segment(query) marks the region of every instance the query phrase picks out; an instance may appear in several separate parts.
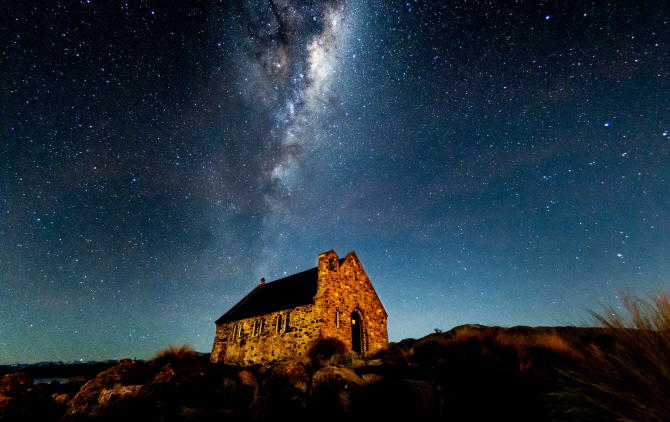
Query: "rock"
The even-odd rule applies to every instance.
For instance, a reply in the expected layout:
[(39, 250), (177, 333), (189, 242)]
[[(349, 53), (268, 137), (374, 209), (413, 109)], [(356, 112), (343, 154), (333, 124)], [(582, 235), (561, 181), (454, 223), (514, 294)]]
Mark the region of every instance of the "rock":
[(155, 376), (138, 391), (132, 405), (134, 415), (138, 416), (138, 419), (149, 421), (168, 420), (179, 414), (182, 408), (191, 408), (198, 409), (207, 406), (213, 392), (208, 378), (205, 374), (203, 365), (194, 360), (189, 362), (173, 362), (165, 364)]
[(362, 378), (368, 386), (376, 383), (384, 379), (382, 375), (374, 373), (370, 373), (368, 374), (364, 374), (363, 373)]
[(25, 373), (19, 372), (5, 375), (0, 378), (0, 396), (9, 397), (15, 397), (26, 393), (34, 387), (32, 378)]
[(142, 384), (152, 377), (153, 370), (150, 366), (142, 362), (125, 359), (114, 366), (102, 372), (95, 378), (87, 382), (68, 403), (67, 410), (63, 419), (67, 421), (73, 421), (93, 419), (107, 417), (116, 413), (120, 413), (129, 404), (129, 400), (133, 398), (139, 390)]
[(241, 383), (241, 400), (243, 400), (247, 403), (252, 403), (258, 388), (259, 384), (258, 378), (254, 372), (246, 368), (244, 368), (237, 373), (237, 377)]
[(53, 402), (47, 388), (34, 386), (32, 378), (24, 373), (14, 373), (5, 375), (0, 378), (0, 418), (3, 422), (24, 421), (34, 421), (55, 420), (63, 413), (64, 407), (60, 406)]
[(224, 376), (220, 377), (221, 373), (213, 372), (201, 362), (192, 360), (181, 362), (173, 362), (165, 364), (154, 377), (138, 391), (133, 401), (130, 414), (133, 420), (152, 421), (193, 420), (202, 421), (219, 420), (228, 418), (239, 413), (246, 413), (249, 401), (243, 400), (239, 384), (235, 381)]
[(239, 396), (240, 394), (240, 389), (236, 382), (229, 378), (224, 377), (221, 382), (223, 388), (223, 392), (226, 396), (235, 397)]
[(327, 412), (332, 412), (336, 414), (347, 413), (352, 409), (352, 397), (367, 385), (352, 369), (332, 366), (319, 369), (312, 378), (312, 397), (315, 407), (322, 409)]
[(292, 387), (306, 394), (309, 378), (304, 367), (301, 363), (294, 361), (278, 361), (267, 366), (263, 366), (259, 372), (259, 376), (267, 386), (271, 387), (283, 387), (281, 388)]
[(418, 419), (431, 419), (438, 415), (442, 407), (442, 397), (441, 388), (433, 386), (430, 382), (422, 380), (404, 379), (394, 380), (382, 379), (370, 385), (370, 389), (364, 400), (366, 407), (365, 412), (370, 415), (401, 420), (407, 418)]
[(300, 356), (295, 356), (288, 359), (290, 361), (298, 363), (302, 365), (303, 367), (308, 368), (312, 366), (313, 365), (313, 361), (310, 357), (303, 355), (298, 355)]
[(256, 388), (258, 387), (258, 380), (256, 374), (248, 369), (245, 368), (240, 370), (237, 375), (239, 379), (243, 385), (250, 386)]
[(396, 394), (398, 398), (404, 398), (406, 407), (413, 411), (437, 411), (441, 410), (442, 400), (439, 387), (435, 388), (430, 382), (421, 380), (402, 379), (395, 382)]
[(69, 393), (54, 393), (56, 394), (52, 394), (52, 399), (55, 403), (66, 406), (72, 397), (73, 396)]
[(98, 406), (103, 407), (110, 407), (118, 404), (130, 397), (134, 397), (142, 386), (143, 385), (131, 385), (125, 386), (118, 383), (110, 388), (105, 388), (100, 391), (98, 398)]
[(251, 414), (258, 420), (282, 420), (286, 418), (294, 419), (303, 416), (307, 408), (307, 391), (309, 379), (304, 367), (300, 363), (293, 361), (277, 361), (263, 366), (258, 373), (259, 384), (254, 394), (254, 398), (250, 408)]
[(180, 410), (177, 418), (170, 418), (182, 421), (218, 421), (235, 420), (235, 412), (229, 409), (223, 410), (199, 409), (184, 407)]
[(366, 362), (355, 352), (351, 350), (342, 355), (335, 355), (330, 358), (330, 365), (334, 366), (338, 366), (350, 368), (356, 368), (366, 366)]

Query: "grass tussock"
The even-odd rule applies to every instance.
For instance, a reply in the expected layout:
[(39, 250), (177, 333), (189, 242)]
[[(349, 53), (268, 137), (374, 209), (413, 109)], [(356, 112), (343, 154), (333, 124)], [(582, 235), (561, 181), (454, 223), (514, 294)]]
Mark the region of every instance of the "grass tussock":
[(169, 363), (173, 364), (182, 364), (195, 362), (197, 359), (197, 354), (191, 346), (184, 344), (179, 345), (171, 345), (165, 349), (157, 353), (149, 362), (152, 366), (161, 367)]
[(306, 356), (312, 359), (321, 359), (326, 360), (335, 355), (342, 355), (347, 352), (348, 348), (344, 341), (336, 337), (319, 337), (311, 343), (306, 352)]
[(578, 368), (562, 372), (564, 387), (556, 396), (560, 403), (558, 413), (567, 420), (588, 421), (670, 421), (670, 321), (670, 301), (667, 293), (660, 293), (649, 300), (642, 300), (630, 294), (622, 295), (623, 312), (611, 306), (604, 306), (603, 314), (591, 313), (597, 323), (605, 329), (614, 339), (614, 345), (606, 350), (595, 347), (588, 351)]
[(373, 353), (370, 357), (373, 359), (382, 359), (386, 363), (400, 365), (407, 365), (410, 361), (410, 348), (405, 346), (401, 343), (389, 343), (388, 345), (379, 349)]

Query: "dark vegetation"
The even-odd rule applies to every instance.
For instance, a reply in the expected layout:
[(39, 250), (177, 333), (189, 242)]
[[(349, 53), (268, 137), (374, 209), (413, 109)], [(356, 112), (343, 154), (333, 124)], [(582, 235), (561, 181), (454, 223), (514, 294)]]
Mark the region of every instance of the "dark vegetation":
[(624, 314), (610, 306), (606, 306), (602, 314), (591, 313), (593, 317), (606, 331), (612, 341), (607, 348), (592, 347), (585, 350), (585, 356), (578, 361), (578, 365), (560, 371), (562, 386), (556, 394), (560, 415), (570, 420), (625, 421), (670, 421), (670, 301), (667, 294), (663, 293), (648, 301), (641, 300), (629, 294), (623, 296)]
[(625, 315), (608, 306), (602, 314), (593, 314), (599, 328), (561, 327), (488, 327), (468, 324), (443, 333), (439, 330), (421, 339), (407, 339), (390, 345), (365, 360), (347, 350), (339, 339), (320, 338), (311, 345), (304, 358), (247, 367), (209, 364), (207, 355), (197, 353), (187, 346), (171, 346), (147, 362), (124, 359), (94, 376), (77, 375), (64, 384), (33, 384), (32, 376), (46, 377), (34, 370), (32, 375), (20, 371), (0, 378), (0, 421), (105, 421), (128, 420), (158, 421), (285, 420), (400, 420), (404, 419), (466, 421), (511, 419), (517, 421), (669, 421), (670, 416), (670, 304), (666, 295), (662, 294), (647, 302), (627, 296), (623, 300)]
[(338, 338), (330, 337), (318, 337), (310, 346), (306, 352), (306, 355), (313, 360), (319, 359), (324, 360), (328, 360), (335, 355), (344, 355), (347, 350), (346, 344)]
[(197, 354), (191, 346), (185, 344), (181, 345), (173, 345), (157, 353), (149, 362), (152, 365), (158, 368), (161, 368), (170, 362), (173, 365), (187, 365), (196, 361), (198, 356)]

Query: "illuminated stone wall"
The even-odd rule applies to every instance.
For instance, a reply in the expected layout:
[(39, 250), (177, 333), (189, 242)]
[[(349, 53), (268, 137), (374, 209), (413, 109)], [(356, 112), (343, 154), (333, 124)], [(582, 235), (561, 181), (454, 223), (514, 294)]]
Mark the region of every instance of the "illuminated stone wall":
[(351, 348), (353, 344), (352, 333), (352, 312), (357, 312), (360, 316), (361, 351), (363, 356), (372, 353), (388, 344), (387, 321), (388, 316), (357, 256), (354, 252), (347, 255), (342, 264), (338, 265), (338, 257), (333, 250), (319, 255), (319, 284), (316, 302), (316, 306), (320, 308), (323, 323), (321, 335), (331, 337), (339, 337)]

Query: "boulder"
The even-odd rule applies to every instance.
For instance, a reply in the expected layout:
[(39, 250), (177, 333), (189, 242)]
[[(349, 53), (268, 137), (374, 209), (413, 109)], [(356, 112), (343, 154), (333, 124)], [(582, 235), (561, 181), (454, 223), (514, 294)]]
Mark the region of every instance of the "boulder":
[(331, 357), (329, 362), (331, 366), (335, 366), (351, 368), (356, 368), (366, 366), (366, 361), (361, 358), (356, 352), (350, 350), (342, 355), (338, 354)]
[(381, 381), (385, 378), (381, 375), (376, 373), (369, 373), (367, 374), (363, 374), (361, 378), (364, 380), (367, 385), (371, 385)]
[(19, 372), (5, 375), (0, 378), (0, 396), (6, 398), (18, 396), (26, 393), (34, 388), (33, 379), (25, 373)]
[(295, 361), (277, 361), (265, 365), (258, 371), (258, 387), (255, 391), (253, 401), (250, 407), (251, 414), (258, 420), (278, 420), (299, 418), (304, 416), (307, 406), (307, 393), (309, 378), (303, 365)]
[(63, 413), (64, 407), (60, 406), (53, 402), (47, 388), (35, 386), (31, 377), (24, 373), (14, 373), (5, 375), (0, 378), (0, 418), (3, 422), (24, 421), (34, 421), (55, 420)]
[(386, 379), (381, 379), (371, 385), (364, 399), (366, 414), (375, 415), (386, 418), (401, 419), (409, 418), (430, 419), (438, 416), (442, 408), (442, 393), (440, 388), (425, 380), (403, 379), (390, 380)]
[(351, 369), (344, 367), (329, 366), (320, 369), (312, 376), (312, 399), (315, 408), (321, 409), (332, 414), (349, 413), (355, 405), (355, 395), (366, 387), (366, 383)]
[(240, 370), (237, 374), (238, 378), (243, 385), (253, 387), (254, 389), (258, 387), (258, 378), (254, 372), (245, 368)]
[(395, 395), (399, 400), (404, 399), (404, 407), (410, 410), (410, 412), (418, 412), (423, 413), (441, 410), (442, 402), (441, 390), (439, 386), (435, 387), (428, 381), (422, 380), (401, 379), (393, 383), (396, 393)]
[(182, 362), (172, 362), (165, 364), (151, 380), (141, 387), (134, 399), (132, 405), (132, 413), (139, 419), (147, 421), (157, 421), (170, 420), (180, 413), (183, 408), (196, 409), (207, 407), (211, 400), (211, 394), (216, 392), (210, 388), (209, 378), (205, 375), (203, 365), (194, 361), (186, 363)]
[(121, 413), (140, 389), (141, 385), (151, 378), (153, 370), (150, 366), (142, 362), (124, 359), (112, 367), (102, 372), (95, 378), (87, 382), (71, 400), (69, 400), (64, 418), (65, 421), (72, 421), (108, 418), (117, 413)]
[(249, 400), (244, 400), (239, 383), (225, 376), (219, 371), (212, 371), (208, 365), (194, 360), (171, 362), (165, 364), (155, 376), (138, 391), (133, 400), (129, 415), (133, 420), (152, 421), (194, 420), (202, 421), (234, 419), (246, 414)]

